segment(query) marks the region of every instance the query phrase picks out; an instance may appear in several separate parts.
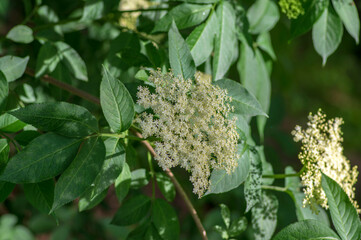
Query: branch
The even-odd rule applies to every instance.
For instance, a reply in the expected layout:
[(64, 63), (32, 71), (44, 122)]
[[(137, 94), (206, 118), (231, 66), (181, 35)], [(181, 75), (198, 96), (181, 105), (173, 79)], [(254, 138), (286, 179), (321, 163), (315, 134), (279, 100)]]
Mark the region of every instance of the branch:
[[(171, 170), (167, 169), (165, 171), (167, 175), (168, 175), (175, 186), (181, 197), (185, 203), (189, 211), (195, 222), (198, 229), (201, 234), (203, 240), (208, 240), (206, 232), (201, 222), (195, 209), (184, 190), (175, 177)], [(51, 84), (69, 92), (82, 98), (98, 105), (100, 105), (100, 99), (86, 92), (76, 88), (66, 83), (60, 81), (47, 75), (40, 78), (42, 81), (47, 82)], [(146, 147), (154, 158), (156, 154), (153, 148), (148, 141), (142, 140), (141, 143)], [(35, 75), (33, 70), (27, 68), (25, 73), (33, 77)], [(140, 139), (144, 139), (142, 135), (137, 131), (133, 129), (133, 133)]]

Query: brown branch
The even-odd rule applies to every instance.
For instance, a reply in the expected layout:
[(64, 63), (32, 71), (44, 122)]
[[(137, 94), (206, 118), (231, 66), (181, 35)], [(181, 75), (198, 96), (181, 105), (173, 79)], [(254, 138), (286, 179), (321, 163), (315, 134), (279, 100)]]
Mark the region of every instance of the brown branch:
[[(49, 83), (55, 86), (71, 93), (82, 98), (98, 105), (100, 105), (100, 99), (82, 90), (76, 88), (66, 83), (60, 81), (50, 76), (46, 75), (45, 75), (40, 78), (43, 82), (45, 82)], [(27, 67), (25, 73), (30, 76), (34, 77), (35, 75), (34, 70), (31, 69)]]
[[(166, 169), (166, 174), (168, 175), (175, 186), (181, 197), (185, 203), (190, 213), (194, 220), (203, 240), (208, 240), (206, 232), (202, 224), (194, 207), (188, 197), (183, 188), (179, 183), (174, 175), (170, 169)], [(86, 92), (76, 88), (66, 83), (60, 81), (47, 75), (41, 77), (41, 81), (47, 82), (62, 89), (67, 91), (84, 99), (94, 103), (100, 106), (100, 99)], [(140, 141), (146, 147), (153, 157), (157, 155), (156, 154), (153, 148), (148, 141)], [(35, 75), (33, 70), (26, 68), (26, 74), (33, 76)], [(132, 131), (137, 137), (142, 138), (144, 137), (136, 130), (132, 129)]]

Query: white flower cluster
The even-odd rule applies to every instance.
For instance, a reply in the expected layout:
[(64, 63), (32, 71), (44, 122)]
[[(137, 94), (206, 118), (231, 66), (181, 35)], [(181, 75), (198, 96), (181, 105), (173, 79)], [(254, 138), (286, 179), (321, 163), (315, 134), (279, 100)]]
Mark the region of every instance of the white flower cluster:
[(317, 212), (314, 203), (316, 203), (327, 209), (328, 207), (326, 195), (321, 186), (321, 171), (334, 180), (341, 186), (356, 208), (358, 208), (357, 202), (353, 199), (355, 198), (354, 187), (353, 187), (357, 180), (358, 173), (357, 166), (351, 168), (350, 163), (343, 154), (343, 148), (341, 144), (343, 140), (340, 126), (343, 122), (342, 118), (337, 118), (326, 121), (326, 116), (320, 109), (317, 114), (313, 115), (310, 113), (309, 117), (308, 128), (304, 131), (300, 126), (296, 126), (294, 131), (292, 133), (296, 142), (301, 141), (302, 143), (301, 154), (300, 152), (299, 157), (306, 170), (301, 176), (303, 185), (305, 186), (304, 191), (305, 195), (304, 206), (308, 205), (313, 211)]
[(195, 81), (174, 76), (171, 72), (164, 74), (160, 70), (152, 72), (149, 80), (155, 84), (155, 93), (150, 93), (149, 89), (145, 87), (139, 87), (137, 95), (139, 104), (146, 108), (151, 108), (155, 114), (145, 113), (140, 114), (136, 120), (139, 124), (145, 137), (153, 136), (162, 140), (155, 142), (156, 159), (161, 167), (165, 169), (180, 165), (191, 173), (190, 181), (194, 184), (193, 192), (201, 197), (208, 188), (210, 184), (208, 180), (212, 169), (225, 169), (229, 175), (237, 165), (237, 142), (239, 137), (236, 130), (235, 119), (227, 119), (228, 113), (233, 110), (229, 104), (231, 99), (227, 94), (226, 90), (221, 89), (217, 86), (212, 85), (210, 79), (201, 78), (200, 75), (196, 75)]

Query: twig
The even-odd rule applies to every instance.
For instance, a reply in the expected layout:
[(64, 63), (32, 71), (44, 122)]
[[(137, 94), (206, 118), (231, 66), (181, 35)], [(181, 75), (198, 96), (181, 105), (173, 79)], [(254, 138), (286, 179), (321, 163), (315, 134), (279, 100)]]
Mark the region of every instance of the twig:
[[(100, 99), (82, 90), (76, 88), (66, 83), (60, 81), (50, 76), (46, 75), (45, 75), (39, 79), (43, 80), (41, 81), (47, 82), (51, 84), (69, 92), (84, 99), (89, 101), (98, 105), (100, 105)], [(35, 75), (34, 71), (32, 69), (28, 68), (27, 68), (25, 72), (27, 74), (30, 76), (34, 77)]]
[[(203, 240), (208, 240), (206, 232), (198, 216), (197, 212), (188, 197), (183, 188), (179, 183), (175, 177), (171, 170), (167, 169), (165, 171), (167, 175), (168, 175), (178, 191), (190, 212), (202, 237)], [(47, 82), (51, 84), (67, 91), (84, 99), (94, 103), (100, 106), (100, 99), (88, 93), (78, 89), (68, 84), (46, 75), (40, 78), (42, 81)], [(154, 158), (156, 154), (153, 148), (148, 141), (142, 140), (141, 143), (146, 147)], [(137, 131), (133, 129), (133, 133), (140, 139), (144, 139), (142, 135)], [(28, 68), (26, 70), (26, 74), (31, 75), (29, 76), (34, 76), (34, 71)]]

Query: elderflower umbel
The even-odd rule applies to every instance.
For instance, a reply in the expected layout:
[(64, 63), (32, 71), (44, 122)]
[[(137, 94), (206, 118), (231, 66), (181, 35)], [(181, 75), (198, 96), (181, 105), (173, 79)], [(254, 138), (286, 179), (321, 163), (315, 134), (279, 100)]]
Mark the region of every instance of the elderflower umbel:
[(343, 154), (343, 148), (341, 144), (343, 140), (340, 126), (344, 121), (340, 118), (331, 119), (326, 121), (326, 116), (320, 109), (317, 114), (313, 115), (310, 113), (307, 124), (308, 128), (304, 130), (299, 126), (296, 126), (292, 133), (296, 142), (302, 141), (301, 153), (299, 154), (299, 158), (306, 169), (301, 175), (302, 182), (305, 188), (304, 187), (305, 198), (303, 202), (304, 206), (308, 205), (313, 211), (317, 212), (314, 203), (316, 203), (327, 209), (328, 207), (326, 195), (321, 186), (321, 172), (322, 172), (337, 182), (341, 186), (356, 208), (358, 208), (357, 202), (355, 201), (354, 184), (356, 183), (358, 174), (357, 166), (351, 168), (350, 163)]
[(227, 95), (227, 91), (211, 84), (211, 80), (197, 75), (194, 82), (190, 79), (186, 80), (180, 77), (175, 77), (171, 72), (163, 74), (159, 70), (152, 72), (149, 80), (155, 84), (155, 93), (152, 94), (148, 88), (139, 86), (137, 95), (139, 104), (146, 108), (151, 108), (155, 115), (144, 112), (136, 119), (142, 130), (144, 138), (152, 136), (161, 139), (155, 142), (156, 159), (161, 167), (165, 169), (177, 166), (181, 166), (191, 173), (190, 180), (193, 184), (193, 192), (201, 197), (208, 188), (210, 184), (208, 180), (212, 169), (225, 169), (229, 175), (237, 165), (237, 157), (236, 150), (237, 142), (239, 137), (236, 130), (235, 119), (227, 119), (228, 113), (233, 110), (229, 104), (231, 98)]
[(299, 15), (303, 15), (304, 14), (304, 10), (302, 6), (301, 0), (280, 0), (279, 3), (281, 10), (284, 14), (286, 14), (289, 19), (297, 19)]

